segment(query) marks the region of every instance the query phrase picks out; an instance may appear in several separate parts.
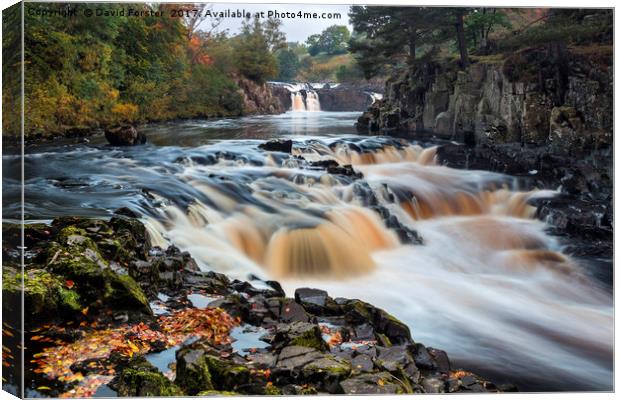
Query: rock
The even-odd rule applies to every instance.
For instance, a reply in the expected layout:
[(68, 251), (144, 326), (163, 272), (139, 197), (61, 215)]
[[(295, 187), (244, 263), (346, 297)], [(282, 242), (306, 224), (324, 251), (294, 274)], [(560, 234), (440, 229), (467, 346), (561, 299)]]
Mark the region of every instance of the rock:
[(374, 369), (374, 365), (372, 359), (369, 355), (364, 354), (360, 354), (353, 358), (351, 362), (352, 366), (352, 373), (359, 373), (370, 372)]
[(278, 356), (278, 359), (276, 363), (276, 368), (288, 371), (296, 369), (300, 369), (307, 364), (321, 357), (321, 353), (314, 348), (295, 345), (289, 346), (282, 349)]
[(183, 388), (188, 395), (192, 396), (204, 390), (213, 390), (214, 388), (208, 365), (206, 361), (204, 350), (192, 348), (184, 348), (177, 351), (176, 358), (177, 363), (176, 370), (176, 376), (175, 383), (179, 386)]
[(128, 125), (123, 125), (105, 129), (105, 136), (109, 143), (114, 146), (131, 146), (146, 143), (146, 136), (142, 133), (137, 130), (134, 126)]
[(363, 374), (349, 378), (340, 382), (340, 386), (344, 394), (357, 395), (363, 394), (367, 395), (386, 394), (402, 394), (405, 392), (404, 388), (393, 380), (393, 376), (385, 371), (380, 373), (372, 374)]
[(414, 345), (414, 350), (413, 357), (416, 365), (420, 368), (430, 370), (435, 370), (437, 367), (437, 365), (427, 349), (422, 344), (418, 343)]
[(406, 346), (400, 345), (402, 346), (382, 347), (377, 346), (378, 354), (374, 362), (380, 368), (392, 372), (396, 372), (405, 369), (408, 365), (413, 363), (413, 359), (409, 353)]
[(356, 325), (366, 323), (370, 323), (373, 327), (376, 333), (383, 334), (394, 344), (407, 344), (412, 343), (411, 335), (408, 327), (403, 323), (383, 310), (382, 310), (360, 300), (346, 300), (341, 306), (344, 311), (346, 320), (350, 323)]
[(273, 140), (263, 143), (258, 146), (261, 149), (268, 151), (280, 152), (287, 153), (291, 153), (292, 149), (292, 140)]
[(117, 386), (117, 392), (120, 397), (148, 397), (153, 396), (157, 397), (172, 396), (183, 396), (184, 394), (182, 390), (171, 382), (153, 366), (140, 356), (123, 369), (119, 376)]
[(321, 315), (329, 300), (331, 300), (328, 295), (327, 292), (319, 289), (300, 288), (295, 290), (295, 301), (300, 304), (309, 312), (316, 315)]
[(75, 226), (68, 226), (59, 231), (57, 238), (58, 242), (53, 242), (47, 250), (47, 265), (50, 270), (65, 277), (73, 282), (82, 300), (88, 305), (97, 309), (99, 304), (113, 307), (117, 310), (132, 310), (151, 315), (152, 313), (147, 298), (137, 283), (129, 275), (122, 275), (112, 271), (108, 266), (108, 262), (102, 256), (96, 243), (89, 237), (86, 230)]
[[(2, 288), (7, 304), (21, 304), (22, 284), (23, 283), (24, 308), (23, 312), (35, 319), (41, 319), (46, 320), (60, 315), (70, 319), (79, 314), (84, 307), (80, 295), (73, 287), (69, 288), (66, 283), (59, 277), (41, 269), (28, 269), (23, 275), (23, 281), (17, 269), (4, 266), (3, 271)], [(16, 300), (11, 303), (11, 299)], [(12, 310), (17, 312), (22, 310)]]
[(427, 350), (429, 354), (433, 359), (435, 364), (438, 371), (442, 373), (447, 373), (451, 370), (451, 366), (449, 358), (445, 351), (432, 348), (428, 347)]
[(276, 333), (271, 343), (273, 347), (296, 346), (301, 346), (309, 348), (313, 348), (319, 351), (327, 351), (328, 347), (324, 340), (323, 340), (321, 331), (318, 325), (311, 323), (298, 321), (288, 324), (280, 324), (276, 326)]
[(445, 382), (438, 377), (430, 376), (431, 377), (426, 377), (422, 379), (422, 386), (424, 389), (425, 393), (445, 393)]
[(317, 382), (319, 386), (331, 393), (337, 393), (340, 388), (338, 384), (339, 381), (348, 377), (351, 372), (351, 365), (348, 361), (332, 356), (326, 356), (312, 361), (304, 366), (303, 367), (301, 372), (304, 379), (311, 382)]

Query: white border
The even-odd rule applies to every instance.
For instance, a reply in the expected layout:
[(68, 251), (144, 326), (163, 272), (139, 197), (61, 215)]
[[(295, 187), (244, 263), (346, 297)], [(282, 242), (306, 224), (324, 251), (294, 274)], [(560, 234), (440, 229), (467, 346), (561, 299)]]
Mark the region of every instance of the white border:
[[(341, 1), (318, 0), (306, 1), (299, 0), (279, 1), (242, 0), (232, 1), (214, 0), (209, 3), (293, 4), (326, 4), (333, 5), (337, 4), (346, 5), (352, 4), (369, 5), (417, 5), (440, 6), (455, 6), (518, 7), (537, 7), (594, 8), (615, 8), (615, 1), (591, 0), (587, 2), (572, 0), (547, 0), (543, 2), (528, 0), (493, 0), (476, 0), (472, 1), (456, 0), (449, 1), (433, 0), (412, 1), (390, 0), (384, 2), (376, 0), (363, 1), (359, 0)], [(468, 394), (432, 395), (434, 399), (453, 399), (463, 395), (468, 399), (489, 399), (499, 397), (512, 400), (525, 399), (560, 399), (564, 400), (589, 399), (603, 399), (616, 398), (615, 393), (593, 393), (585, 392), (579, 393), (568, 392), (564, 393), (522, 394), (505, 393), (500, 395), (484, 394)], [(363, 399), (376, 398), (382, 400), (391, 400), (408, 398), (412, 396), (400, 395), (398, 396), (346, 396), (347, 399)], [(618, 31), (615, 27), (615, 14), (614, 16), (614, 77), (618, 77), (618, 59), (617, 55)], [(617, 373), (618, 369), (618, 358), (614, 355), (614, 387), (618, 389), (619, 378)], [(618, 85), (614, 86), (614, 116), (618, 115), (618, 103), (616, 102), (618, 90)], [(0, 391), (0, 400), (6, 400), (15, 399), (15, 397), (5, 392)], [(618, 179), (614, 173), (614, 199), (618, 199)], [(9, 0), (0, 0), (0, 4), (3, 9), (17, 2)], [(614, 172), (615, 170), (615, 155), (620, 147), (620, 140), (614, 140)], [(295, 399), (300, 400), (299, 396), (277, 396), (277, 398)], [(614, 131), (618, 132), (618, 118), (614, 118)], [(232, 400), (241, 399), (247, 400), (249, 397), (225, 397)], [(139, 1), (125, 0), (120, 0), (116, 2), (135, 3)], [(321, 396), (325, 398), (345, 398), (345, 396)], [(615, 329), (615, 343), (618, 338), (618, 329)], [(614, 251), (614, 266), (618, 257)], [(614, 301), (616, 284), (614, 272)], [(78, 2), (88, 2), (97, 3), (97, 1), (87, 0)], [(614, 244), (617, 233), (614, 229)], [(613, 209), (617, 210), (615, 200)], [(172, 399), (171, 397), (154, 399)]]

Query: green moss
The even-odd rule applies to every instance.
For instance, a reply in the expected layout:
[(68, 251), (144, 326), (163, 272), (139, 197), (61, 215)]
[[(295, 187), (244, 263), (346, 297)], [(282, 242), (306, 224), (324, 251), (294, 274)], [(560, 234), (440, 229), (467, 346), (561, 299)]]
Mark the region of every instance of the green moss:
[(45, 270), (39, 269), (35, 269), (29, 270), (24, 274), (19, 273), (17, 269), (6, 267), (3, 270), (3, 290), (7, 293), (19, 294), (22, 289), (22, 277), (25, 303), (25, 312), (32, 315), (40, 315), (51, 317), (55, 315), (59, 312), (74, 312), (82, 309), (81, 299), (78, 293), (65, 287), (65, 282), (61, 277), (55, 276)]
[(318, 394), (318, 392), (316, 388), (310, 385), (305, 385), (299, 390), (298, 394), (301, 395), (314, 395)]
[(304, 347), (308, 347), (316, 349), (320, 351), (324, 351), (328, 350), (328, 346), (322, 338), (320, 330), (318, 326), (313, 329), (309, 330), (305, 332), (301, 335), (295, 337), (291, 340), (290, 344)]
[(60, 304), (67, 309), (76, 312), (81, 311), (83, 307), (80, 301), (80, 296), (76, 291), (67, 289), (61, 287), (58, 293), (60, 297)]
[(247, 367), (222, 360), (215, 356), (207, 355), (205, 357), (205, 361), (210, 371), (215, 388), (221, 390), (229, 390), (237, 388), (240, 385), (246, 384), (250, 382), (250, 372)]
[(103, 275), (106, 280), (104, 298), (108, 303), (126, 307), (142, 309), (149, 313), (151, 312), (148, 300), (143, 291), (133, 278), (127, 275), (119, 275), (108, 269), (106, 269), (103, 274)]
[(199, 351), (191, 349), (186, 349), (177, 355), (177, 371), (175, 383), (184, 389), (188, 395), (192, 396), (203, 391), (209, 391), (214, 389), (212, 377), (208, 366), (204, 357), (200, 355)]
[(340, 380), (349, 376), (353, 367), (351, 365), (348, 361), (331, 356), (326, 356), (326, 357), (316, 360), (304, 366), (302, 370), (305, 377), (310, 378), (316, 378), (317, 376), (330, 378), (332, 380)]
[(235, 392), (229, 391), (208, 390), (198, 392), (196, 396), (236, 396), (240, 394)]
[(270, 396), (281, 395), (283, 394), (280, 388), (272, 384), (269, 384), (265, 386), (264, 390), (264, 394)]
[(129, 368), (125, 368), (122, 372), (119, 378), (118, 395), (125, 397), (130, 396), (135, 397), (139, 396), (143, 397), (148, 396), (184, 396), (183, 391), (171, 382), (159, 372)]

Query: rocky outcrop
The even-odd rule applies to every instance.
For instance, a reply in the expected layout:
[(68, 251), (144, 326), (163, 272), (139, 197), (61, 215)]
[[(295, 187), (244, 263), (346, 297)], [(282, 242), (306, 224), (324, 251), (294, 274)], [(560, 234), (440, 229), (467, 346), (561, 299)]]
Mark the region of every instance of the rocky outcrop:
[(277, 114), (286, 111), (287, 107), (282, 103), (281, 94), (274, 93), (273, 87), (266, 83), (259, 83), (242, 77), (235, 80), (240, 89), (239, 92), (242, 97), (243, 109), (243, 114), (247, 115), (266, 114)]
[(613, 105), (613, 75), (610, 58), (596, 63), (583, 56), (578, 56), (559, 46), (549, 46), (544, 48), (525, 49), (504, 58), (481, 59), (463, 71), (447, 63), (430, 62), (387, 81), (385, 99), (377, 103), (359, 119), (358, 128), (362, 131), (392, 131), (429, 132), (442, 137), (476, 144), (516, 142), (525, 145), (548, 145), (553, 153), (575, 154), (611, 144)]
[(363, 111), (373, 104), (373, 99), (367, 90), (361, 87), (357, 87), (352, 85), (347, 85), (343, 84), (333, 88), (326, 87), (316, 90), (321, 106), (321, 110), (326, 111)]
[(134, 126), (128, 125), (124, 125), (122, 126), (111, 127), (105, 129), (105, 136), (109, 143), (114, 146), (131, 146), (146, 143), (146, 137), (143, 133), (138, 131)]

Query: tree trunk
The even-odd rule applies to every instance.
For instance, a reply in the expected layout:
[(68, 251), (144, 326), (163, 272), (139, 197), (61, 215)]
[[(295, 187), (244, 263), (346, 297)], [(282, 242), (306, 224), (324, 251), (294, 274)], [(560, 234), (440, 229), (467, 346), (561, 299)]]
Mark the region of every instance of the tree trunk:
[(469, 63), (466, 44), (464, 31), (463, 14), (459, 9), (456, 16), (456, 25), (457, 39), (460, 56), (460, 63), (462, 68), (465, 69)]

